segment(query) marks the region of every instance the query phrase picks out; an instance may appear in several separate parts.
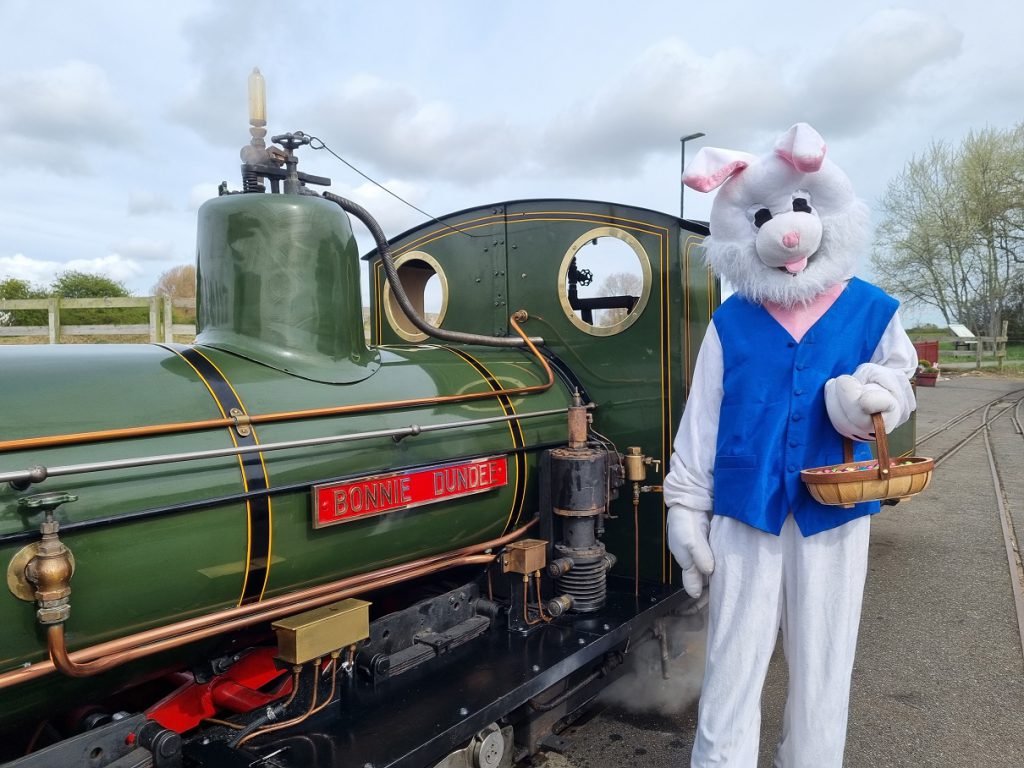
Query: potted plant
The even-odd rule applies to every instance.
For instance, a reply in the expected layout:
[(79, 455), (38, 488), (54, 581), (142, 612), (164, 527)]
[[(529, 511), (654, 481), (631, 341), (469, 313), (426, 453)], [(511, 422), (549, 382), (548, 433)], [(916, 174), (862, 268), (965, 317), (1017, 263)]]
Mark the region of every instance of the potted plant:
[(915, 379), (918, 386), (935, 387), (939, 374), (939, 366), (927, 360), (919, 360)]

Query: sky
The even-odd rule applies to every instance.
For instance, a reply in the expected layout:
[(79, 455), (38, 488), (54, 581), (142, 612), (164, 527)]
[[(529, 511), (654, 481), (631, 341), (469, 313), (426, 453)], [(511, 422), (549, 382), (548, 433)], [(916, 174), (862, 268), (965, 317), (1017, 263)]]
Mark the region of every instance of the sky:
[[(194, 261), (196, 211), (223, 180), (240, 189), (238, 151), (248, 142), (247, 77), (256, 65), (266, 78), (269, 133), (303, 130), (406, 200), (434, 215), (505, 200), (548, 196), (608, 200), (679, 213), (681, 136), (703, 131), (707, 136), (685, 145), (688, 158), (702, 145), (763, 153), (793, 122), (808, 121), (827, 140), (831, 158), (846, 170), (877, 222), (886, 184), (933, 141), (957, 143), (972, 129), (1011, 127), (1022, 119), (1024, 4), (1008, 0), (811, 3), (774, 7), (745, 0), (712, 3), (527, 0), (503, 4), (472, 2), (233, 2), (57, 2), (43, 14), (35, 1), (2, 0), (0, 22), (5, 34), (0, 82), (0, 274), (45, 285), (66, 268), (105, 274), (122, 282), (136, 295), (147, 295), (163, 270)], [(331, 191), (361, 202), (391, 236), (426, 220), (328, 155), (301, 148), (300, 169), (333, 179)], [(706, 219), (712, 196), (686, 190), (686, 216)], [(373, 246), (356, 223), (362, 253)], [(866, 255), (861, 274), (872, 276)]]

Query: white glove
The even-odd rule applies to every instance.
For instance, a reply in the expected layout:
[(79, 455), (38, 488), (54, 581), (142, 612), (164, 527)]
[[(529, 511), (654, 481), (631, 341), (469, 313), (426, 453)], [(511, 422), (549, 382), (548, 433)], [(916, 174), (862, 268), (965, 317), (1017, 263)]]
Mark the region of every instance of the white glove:
[(667, 519), (667, 533), (669, 549), (682, 569), (682, 578), (685, 591), (693, 598), (699, 598), (703, 590), (704, 578), (712, 573), (715, 566), (714, 559), (709, 543), (709, 533), (710, 523), (708, 513), (681, 506), (674, 506), (669, 509)]
[(865, 441), (874, 440), (874, 429), (871, 418), (872, 413), (881, 413), (886, 433), (890, 432), (905, 421), (909, 416), (908, 407), (909, 381), (903, 381), (901, 376), (893, 370), (871, 363), (865, 363), (858, 367), (852, 375), (843, 375), (825, 382), (825, 400), (827, 412), (834, 427), (841, 434), (851, 439)]

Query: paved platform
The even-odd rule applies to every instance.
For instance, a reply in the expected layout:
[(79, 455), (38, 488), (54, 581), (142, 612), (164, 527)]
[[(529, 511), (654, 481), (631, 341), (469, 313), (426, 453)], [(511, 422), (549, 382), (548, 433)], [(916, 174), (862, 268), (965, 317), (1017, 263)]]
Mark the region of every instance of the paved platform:
[[(853, 680), (845, 765), (854, 768), (936, 766), (992, 768), (1024, 766), (1024, 664), (1007, 560), (986, 451), (982, 440), (975, 440), (938, 469), (929, 491), (910, 501), (886, 509), (873, 520), (870, 565)], [(565, 755), (547, 755), (547, 765), (586, 768), (687, 765), (696, 721), (696, 693), (703, 652), (693, 635), (679, 630), (676, 643), (688, 643), (687, 650), (673, 666), (673, 681), (661, 681), (660, 664), (642, 663), (650, 675), (620, 689), (618, 698), (602, 702), (564, 734), (572, 744)], [(1003, 394), (1024, 389), (1024, 379), (967, 375), (950, 376), (933, 389), (919, 389), (918, 436), (924, 436), (959, 413)], [(1024, 442), (1007, 416), (993, 431), (1008, 500), (1018, 530), (1024, 534)], [(768, 766), (780, 732), (787, 674), (780, 646), (773, 660), (764, 691), (760, 766)], [(938, 453), (952, 443), (953, 436), (926, 442), (919, 454)], [(980, 424), (980, 413), (969, 423)]]

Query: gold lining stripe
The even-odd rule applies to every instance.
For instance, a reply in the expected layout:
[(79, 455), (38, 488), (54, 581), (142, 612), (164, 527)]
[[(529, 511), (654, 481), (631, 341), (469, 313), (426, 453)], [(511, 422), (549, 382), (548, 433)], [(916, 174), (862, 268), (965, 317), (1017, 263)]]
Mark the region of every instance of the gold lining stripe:
[[(245, 565), (241, 592), (237, 605), (261, 600), (268, 584), (272, 543), (272, 504), (269, 496), (245, 500), (247, 526)], [(209, 392), (223, 418), (231, 418), (230, 409), (237, 408), (243, 416), (247, 416), (247, 412), (237, 392), (217, 365), (196, 347), (190, 346), (159, 344), (179, 356), (194, 372)], [(243, 489), (247, 494), (252, 487), (251, 480), (262, 480), (263, 490), (270, 486), (263, 455), (260, 451), (254, 454), (236, 456), (239, 465)], [(265, 555), (260, 554), (258, 567), (253, 569), (254, 557), (253, 524), (257, 525), (265, 535)], [(248, 444), (259, 445), (254, 426), (249, 425), (249, 434), (244, 441)], [(234, 447), (240, 446), (235, 426), (227, 428)], [(252, 460), (254, 456), (259, 462), (259, 470), (262, 477), (250, 474)], [(234, 403), (226, 396), (226, 392), (218, 393), (211, 379), (231, 393)], [(255, 570), (263, 581), (250, 583), (250, 577)], [(211, 369), (205, 372), (200, 369), (207, 366)]]
[[(262, 600), (269, 582), (269, 574), (272, 561), (273, 523), (272, 500), (268, 495), (266, 499), (268, 517), (267, 528), (266, 574), (257, 600)], [(208, 361), (211, 366), (219, 373), (236, 398), (239, 407), (242, 412), (242, 418), (248, 421), (248, 415), (242, 400), (228, 378), (223, 373), (214, 361), (197, 348), (194, 348), (195, 352)], [(245, 582), (243, 586), (243, 598), (250, 573), (252, 548), (252, 528), (250, 515), (249, 520)], [(263, 453), (258, 451), (255, 455), (258, 460), (266, 488), (270, 487), (269, 478)], [(249, 425), (251, 438), (254, 444), (258, 445), (259, 441), (256, 433), (255, 426)], [(235, 440), (235, 430), (231, 429), (232, 439)]]
[[(525, 473), (526, 469), (525, 438), (519, 420), (514, 418), (506, 422), (510, 432), (515, 458), (516, 478), (512, 502), (504, 530), (508, 531), (515, 515), (517, 524), (521, 517), (525, 499)], [(476, 358), (464, 350), (447, 347), (443, 347), (466, 362), (478, 372), (491, 389), (497, 391), (501, 386), (492, 372)], [(496, 398), (505, 416), (515, 416), (515, 410), (510, 398), (506, 395)]]

